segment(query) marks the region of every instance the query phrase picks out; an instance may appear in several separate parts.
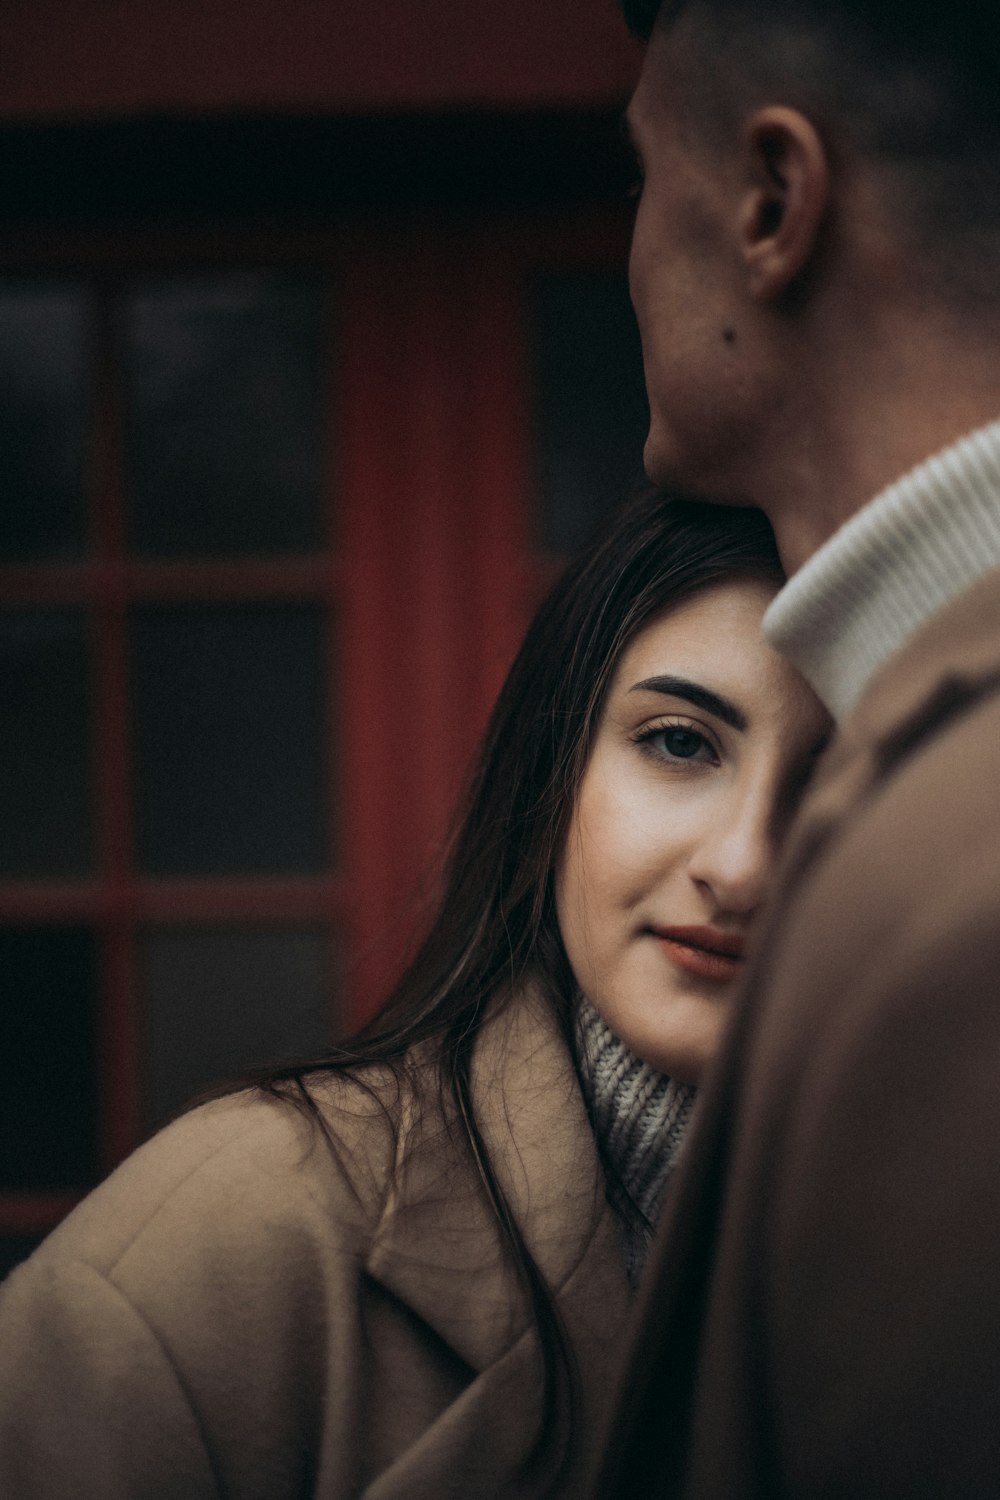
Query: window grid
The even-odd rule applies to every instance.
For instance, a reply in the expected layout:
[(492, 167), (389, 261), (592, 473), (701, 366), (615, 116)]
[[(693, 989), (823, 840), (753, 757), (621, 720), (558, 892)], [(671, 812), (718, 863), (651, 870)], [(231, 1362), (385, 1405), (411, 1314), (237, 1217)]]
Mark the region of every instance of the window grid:
[[(137, 941), (142, 926), (321, 925), (336, 935), (347, 978), (343, 1020), (350, 1025), (371, 1011), (398, 959), (379, 945), (406, 884), (395, 868), (416, 855), (418, 888), (427, 848), (437, 849), (459, 783), (524, 625), (561, 564), (542, 555), (533, 525), (528, 282), (542, 268), (624, 264), (628, 227), (621, 212), (574, 214), (496, 217), (473, 228), (382, 224), (346, 234), (215, 235), (210, 256), (197, 237), (136, 237), (128, 244), (89, 236), (60, 254), (48, 246), (0, 246), (1, 266), (90, 273), (93, 288), (94, 376), (88, 506), (91, 548), (83, 561), (0, 566), (0, 600), (10, 604), (83, 605), (90, 627), (96, 869), (88, 880), (0, 880), (0, 924), (89, 922), (98, 933), (101, 1042), (102, 1168), (109, 1169), (136, 1145), (140, 1128)], [(328, 384), (336, 473), (327, 475), (327, 504), (337, 503), (336, 546), (309, 556), (156, 562), (125, 555), (120, 332), (115, 314), (129, 270), (203, 264), (320, 265), (335, 281), (338, 303), (337, 369)], [(150, 880), (134, 867), (126, 613), (137, 603), (194, 602), (318, 602), (325, 610), (329, 710), (341, 719), (337, 765), (328, 731), (329, 777), (344, 813), (339, 865), (315, 876)], [(0, 1234), (32, 1236), (51, 1228), (75, 1202), (73, 1193), (0, 1194)], [(418, 773), (401, 772), (389, 745), (397, 713), (420, 740)], [(423, 703), (400, 680), (441, 671), (444, 659), (449, 672)], [(416, 509), (412, 549), (397, 546), (401, 492)], [(405, 315), (408, 343), (400, 356), (400, 317)], [(401, 302), (387, 304), (385, 286), (397, 286)], [(463, 721), (456, 726), (451, 697), (463, 703)]]
[[(98, 948), (100, 1116), (100, 1169), (109, 1170), (137, 1144), (141, 1131), (137, 945), (140, 927), (260, 926), (293, 929), (309, 923), (337, 933), (348, 910), (343, 875), (332, 867), (313, 876), (158, 879), (143, 875), (136, 866), (132, 769), (130, 761), (131, 717), (127, 632), (129, 610), (142, 603), (317, 603), (324, 609), (328, 687), (334, 675), (336, 621), (342, 593), (341, 560), (328, 549), (310, 555), (230, 560), (151, 561), (127, 556), (123, 459), (122, 382), (124, 365), (120, 318), (125, 277), (105, 272), (90, 277), (90, 383), (84, 484), (89, 543), (83, 560), (10, 564), (0, 567), (2, 607), (73, 605), (84, 608), (89, 648), (89, 689), (91, 700), (91, 805), (95, 837), (93, 873), (79, 879), (5, 879), (0, 882), (0, 925), (67, 925), (83, 921), (94, 928)], [(0, 1193), (0, 1233), (33, 1235), (50, 1229), (77, 1201), (73, 1192)], [(334, 503), (330, 475), (324, 487), (327, 508)]]

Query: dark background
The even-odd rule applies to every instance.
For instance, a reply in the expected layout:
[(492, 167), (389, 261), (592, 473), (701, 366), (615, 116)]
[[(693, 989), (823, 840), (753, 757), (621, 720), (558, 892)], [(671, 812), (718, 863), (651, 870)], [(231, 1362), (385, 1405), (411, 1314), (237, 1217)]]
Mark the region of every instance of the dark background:
[(646, 418), (640, 356), (625, 283), (631, 171), (618, 123), (638, 62), (612, 0), (428, 0), (386, 3), (126, 3), (23, 0), (0, 13), (0, 733), (0, 1053), (8, 1062), (0, 1112), (0, 1268), (13, 1263), (140, 1139), (200, 1091), (270, 1058), (314, 1050), (370, 1012), (391, 981), (429, 906), (450, 818), (485, 717), (531, 611), (573, 547), (639, 480)]

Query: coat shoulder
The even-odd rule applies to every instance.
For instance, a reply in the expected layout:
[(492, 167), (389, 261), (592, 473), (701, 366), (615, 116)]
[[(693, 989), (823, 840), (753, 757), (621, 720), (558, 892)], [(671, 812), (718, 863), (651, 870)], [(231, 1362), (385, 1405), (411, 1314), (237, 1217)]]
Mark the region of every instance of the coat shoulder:
[(367, 1264), (391, 1179), (399, 1135), (399, 1105), (390, 1079), (371, 1074), (366, 1088), (344, 1080), (317, 1080), (310, 1093), (313, 1111), (251, 1090), (195, 1108), (142, 1146), (74, 1211), (0, 1289), (0, 1491), (33, 1496), (175, 1494), (189, 1500), (226, 1493), (265, 1497), (313, 1493), (307, 1476), (321, 1442), (332, 1494), (353, 1493), (364, 1377)]
[(201, 1105), (173, 1122), (137, 1150), (68, 1216), (16, 1276), (69, 1261), (82, 1263), (124, 1289), (206, 1256), (247, 1268), (255, 1258), (265, 1264), (280, 1238), (284, 1254), (313, 1240), (341, 1239), (354, 1255), (363, 1255), (387, 1195), (404, 1112), (393, 1078), (373, 1071), (364, 1082), (329, 1077), (316, 1080), (301, 1103), (250, 1089)]

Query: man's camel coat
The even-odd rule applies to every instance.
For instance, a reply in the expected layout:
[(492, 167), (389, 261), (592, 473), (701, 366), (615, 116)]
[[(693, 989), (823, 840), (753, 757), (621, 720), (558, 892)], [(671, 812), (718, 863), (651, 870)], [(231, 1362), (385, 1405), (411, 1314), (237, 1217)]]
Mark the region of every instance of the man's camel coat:
[(537, 1429), (538, 1353), (521, 1289), (507, 1262), (474, 1171), (452, 1144), (439, 1110), (418, 1108), (411, 1088), (376, 1079), (375, 1098), (342, 1080), (317, 1086), (317, 1095), (337, 1152), (290, 1105), (247, 1093), (201, 1107), (153, 1138), (90, 1196), (5, 1285), (0, 1296), (0, 1494), (7, 1500), (297, 1500), (307, 1496), (410, 1500), (579, 1492), (581, 1467), (589, 1461), (628, 1298), (622, 1250), (608, 1210), (595, 1146), (566, 1044), (543, 1006), (523, 996), (484, 1029), (474, 1062), (474, 1097), (519, 1225), (554, 1291), (579, 1368), (581, 1400), (574, 1460), (557, 1491), (517, 1476)]
[(636, 1313), (637, 1331), (610, 1453), (595, 1493), (603, 1500), (724, 1500), (979, 1500), (1000, 1495), (1000, 575), (992, 573), (946, 608), (878, 675), (844, 729), (801, 815), (723, 1056), (703, 1095), (701, 1126), (690, 1143)]

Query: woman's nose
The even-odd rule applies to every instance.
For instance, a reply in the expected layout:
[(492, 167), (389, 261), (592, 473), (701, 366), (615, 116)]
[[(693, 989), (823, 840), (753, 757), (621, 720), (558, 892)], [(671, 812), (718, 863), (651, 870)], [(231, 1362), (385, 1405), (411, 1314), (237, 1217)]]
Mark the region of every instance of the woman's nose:
[(716, 821), (706, 830), (694, 849), (689, 865), (689, 874), (696, 883), (708, 889), (719, 912), (750, 916), (760, 906), (766, 894), (776, 854), (771, 807), (745, 801), (738, 807), (720, 808)]

